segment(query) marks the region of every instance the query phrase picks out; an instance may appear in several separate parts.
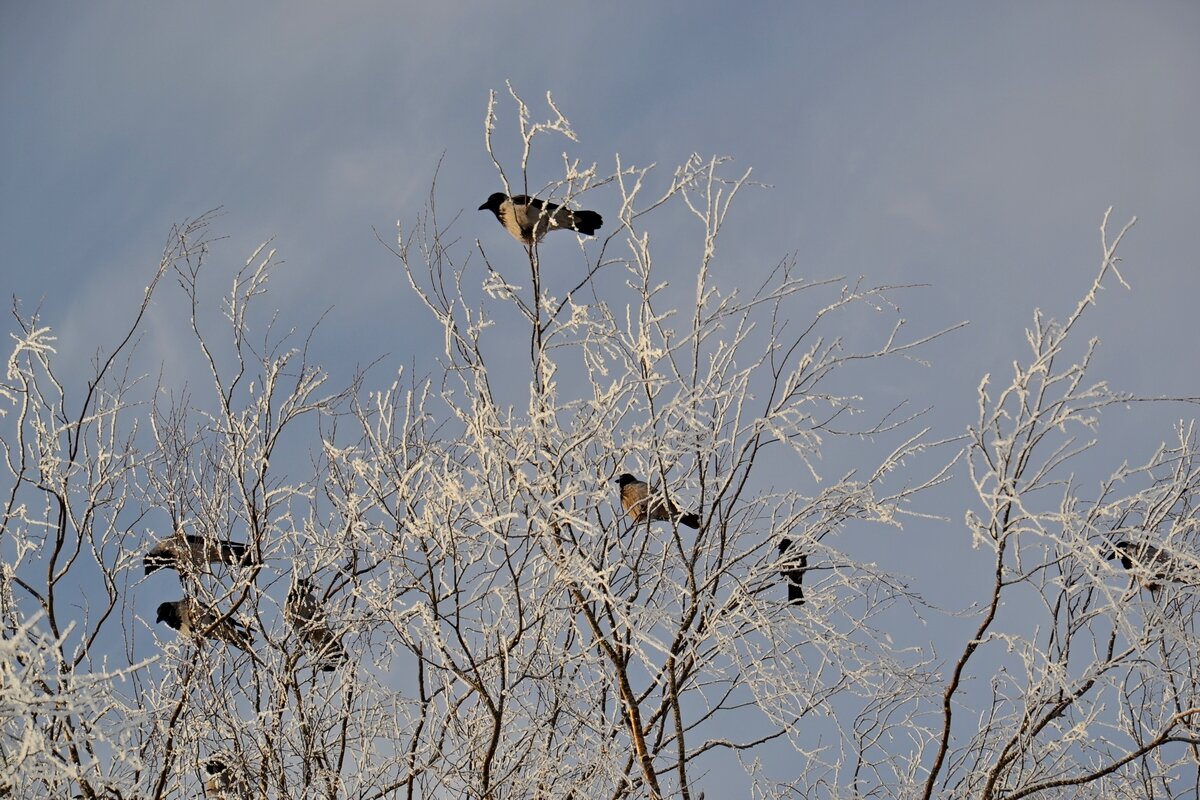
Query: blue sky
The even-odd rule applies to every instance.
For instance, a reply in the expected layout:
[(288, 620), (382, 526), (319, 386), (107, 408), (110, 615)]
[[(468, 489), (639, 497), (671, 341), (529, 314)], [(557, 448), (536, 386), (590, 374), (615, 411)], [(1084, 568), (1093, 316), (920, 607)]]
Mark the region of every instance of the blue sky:
[[(903, 312), (923, 332), (968, 319), (972, 324), (927, 351), (932, 366), (895, 390), (934, 407), (946, 434), (971, 422), (979, 378), (1022, 356), (1023, 331), (1035, 306), (1061, 316), (1071, 310), (1100, 261), (1098, 222), (1109, 205), (1116, 223), (1140, 217), (1122, 252), (1132, 291), (1106, 290), (1088, 331), (1103, 340), (1096, 376), (1119, 388), (1150, 394), (1200, 395), (1194, 312), (1200, 289), (1195, 222), (1200, 205), (1200, 5), (1191, 2), (965, 3), (388, 3), (4, 3), (0, 8), (0, 238), (5, 245), (1, 287), (58, 329), (63, 359), (82, 366), (98, 342), (109, 343), (135, 307), (172, 224), (222, 205), (217, 256), (233, 268), (270, 237), (285, 263), (272, 279), (272, 301), (301, 329), (330, 307), (316, 356), (347, 371), (385, 353), (401, 365), (430, 337), (429, 321), (409, 294), (394, 259), (376, 239), (419, 215), (440, 158), (438, 197), (443, 217), (463, 210), (454, 232), (493, 251), (513, 243), (478, 205), (500, 186), (482, 144), (487, 93), (510, 80), (541, 117), (543, 92), (550, 90), (581, 136), (571, 155), (610, 169), (616, 152), (628, 163), (658, 162), (664, 176), (691, 153), (728, 155), (772, 188), (746, 193), (730, 221), (717, 263), (727, 276), (767, 269), (791, 252), (812, 277), (865, 275), (868, 282), (928, 284)], [(1143, 456), (1189, 408), (1155, 405), (1123, 441)], [(151, 317), (149, 344), (169, 362), (189, 338), (164, 299)], [(513, 136), (511, 106), (502, 106), (501, 131)], [(900, 571), (916, 567), (898, 550)]]
[[(110, 315), (109, 303), (140, 287), (170, 224), (221, 204), (230, 260), (271, 236), (289, 265), (274, 286), (284, 304), (320, 296), (348, 318), (385, 317), (389, 308), (408, 309), (391, 260), (370, 231), (416, 215), (442, 152), (441, 207), (471, 211), (459, 232), (485, 241), (498, 235), (474, 209), (497, 184), (481, 145), (485, 94), (508, 78), (532, 102), (551, 89), (582, 137), (572, 154), (611, 166), (612, 156), (669, 167), (692, 152), (729, 154), (774, 188), (744, 201), (728, 247), (738, 260), (770, 263), (795, 250), (815, 274), (863, 274), (880, 281), (931, 283), (938, 304), (972, 320), (981, 342), (1014, 342), (1032, 306), (1061, 307), (1096, 261), (1096, 226), (1105, 207), (1142, 219), (1127, 251), (1136, 292), (1121, 302), (1133, 352), (1184, 337), (1198, 282), (1189, 235), (1200, 193), (1197, 141), (1200, 10), (1188, 3), (1126, 4), (763, 4), (747, 15), (722, 4), (424, 4), (219, 4), (5, 5), (0, 35), (0, 148), (6, 163), (0, 190), (0, 233), (7, 245), (6, 289), (79, 326)], [(1186, 390), (1187, 378), (1164, 369), (1169, 385), (1163, 391)]]

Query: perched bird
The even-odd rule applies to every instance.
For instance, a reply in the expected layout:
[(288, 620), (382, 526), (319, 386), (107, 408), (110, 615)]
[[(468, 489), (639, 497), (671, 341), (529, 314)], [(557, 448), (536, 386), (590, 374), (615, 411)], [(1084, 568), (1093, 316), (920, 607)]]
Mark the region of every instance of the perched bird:
[(1149, 543), (1134, 543), (1122, 540), (1115, 544), (1107, 560), (1119, 559), (1124, 569), (1132, 571), (1139, 584), (1153, 593), (1162, 587), (1160, 581), (1182, 582), (1183, 578), (1179, 573), (1179, 565), (1174, 563), (1170, 555), (1161, 549)]
[(145, 574), (149, 575), (159, 568), (169, 568), (178, 571), (202, 570), (208, 563), (224, 563), (236, 566), (243, 566), (258, 563), (254, 553), (246, 543), (204, 537), (180, 532), (159, 541), (146, 553), (144, 560)]
[(664, 496), (651, 498), (649, 488), (645, 482), (639, 480), (629, 473), (623, 473), (616, 480), (620, 487), (620, 498), (623, 506), (632, 519), (637, 523), (647, 518), (652, 521), (677, 521), (681, 524), (694, 529), (699, 529), (701, 523), (698, 515), (694, 513), (681, 513), (672, 501)]
[(242, 800), (251, 796), (249, 783), (244, 774), (240, 774), (228, 766), (225, 761), (219, 758), (211, 758), (204, 765), (204, 770), (210, 776), (204, 785), (207, 795), (218, 800)]
[(313, 650), (318, 664), (323, 671), (334, 671), (339, 666), (348, 662), (349, 657), (340, 640), (327, 623), (324, 611), (318, 603), (312, 589), (310, 578), (301, 578), (294, 583), (286, 599), (284, 610), (285, 619), (295, 630), (304, 643)]
[(164, 622), (184, 636), (191, 638), (204, 636), (233, 645), (250, 652), (252, 638), (249, 628), (245, 625), (230, 618), (222, 619), (220, 614), (213, 609), (205, 607), (192, 598), (185, 598), (180, 600), (164, 602), (158, 606), (156, 622)]
[(525, 195), (509, 196), (501, 192), (495, 192), (478, 210), (491, 210), (504, 228), (517, 240), (527, 245), (540, 241), (549, 231), (557, 229), (568, 229), (591, 237), (603, 223), (601, 215), (593, 211), (584, 210), (574, 211), (554, 203)]
[[(802, 581), (808, 565), (806, 554), (800, 554), (798, 558), (791, 558), (780, 573), (787, 581), (789, 603), (793, 605), (803, 605), (805, 600)], [(784, 538), (779, 541), (778, 550), (781, 560), (794, 542), (788, 538)]]

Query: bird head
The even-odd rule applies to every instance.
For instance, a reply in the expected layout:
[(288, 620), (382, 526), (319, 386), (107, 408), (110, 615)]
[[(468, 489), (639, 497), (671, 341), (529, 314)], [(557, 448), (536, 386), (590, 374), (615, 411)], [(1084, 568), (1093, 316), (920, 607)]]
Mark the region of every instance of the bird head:
[(156, 623), (165, 622), (171, 627), (177, 629), (180, 627), (182, 620), (176, 603), (172, 602), (162, 602), (157, 609)]
[(621, 474), (615, 481), (622, 488), (632, 483), (637, 482), (637, 479), (631, 474), (626, 472)]
[(312, 589), (312, 575), (305, 577), (296, 577), (290, 589), (288, 596), (289, 601), (295, 602), (305, 595), (311, 593)]
[(480, 206), (478, 210), (489, 210), (497, 214), (501, 205), (507, 198), (507, 195), (501, 192), (497, 192), (490, 195), (486, 202)]
[(1107, 557), (1108, 561), (1119, 559), (1123, 568), (1130, 569), (1133, 567), (1133, 560), (1129, 554), (1137, 549), (1134, 544), (1128, 541), (1122, 540), (1112, 545), (1112, 550)]
[(206, 762), (204, 766), (205, 771), (210, 775), (217, 775), (223, 773), (227, 770), (227, 765), (222, 760), (214, 758)]

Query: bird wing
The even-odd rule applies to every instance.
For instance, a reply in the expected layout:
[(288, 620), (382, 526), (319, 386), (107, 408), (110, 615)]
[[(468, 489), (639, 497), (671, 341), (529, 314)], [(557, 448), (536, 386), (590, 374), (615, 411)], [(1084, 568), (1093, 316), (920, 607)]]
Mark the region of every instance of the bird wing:
[(301, 638), (316, 654), (326, 668), (332, 669), (331, 663), (348, 660), (348, 656), (339, 638), (326, 621), (324, 613), (311, 592), (294, 589), (289, 594), (285, 607), (285, 616)]
[(531, 207), (539, 213), (543, 210), (552, 213), (556, 211), (560, 208), (559, 204), (543, 200), (539, 198), (522, 194), (513, 196), (511, 199), (514, 205), (527, 206)]
[(678, 509), (672, 501), (664, 495), (654, 498), (650, 503), (650, 513), (651, 519), (656, 520), (669, 521), (680, 515)]
[(195, 534), (185, 534), (185, 539), (191, 562), (196, 565), (219, 562), (234, 565), (249, 563), (247, 559), (249, 551), (246, 543), (220, 539), (211, 539)]
[(518, 224), (526, 235), (538, 241), (549, 231), (557, 228), (576, 229), (576, 215), (572, 210), (555, 203), (524, 195), (517, 195), (512, 198), (514, 215)]
[(144, 558), (144, 564), (145, 574), (148, 575), (160, 568), (176, 568), (177, 560), (173, 539), (165, 539), (157, 542), (146, 554)]
[(647, 517), (652, 521), (673, 521), (677, 519), (686, 526), (698, 529), (701, 523), (698, 514), (682, 514), (674, 503), (664, 494), (652, 493), (650, 487), (643, 481), (636, 480), (623, 486), (620, 492), (622, 504), (633, 520), (638, 522)]
[(1136, 563), (1149, 572), (1157, 579), (1186, 584), (1194, 583), (1196, 579), (1194, 567), (1189, 565), (1187, 557), (1181, 553), (1173, 553), (1167, 550), (1148, 543), (1144, 543), (1138, 547), (1133, 555)]
[(313, 626), (319, 623), (323, 615), (314, 596), (311, 592), (293, 589), (288, 596), (285, 608), (285, 616), (290, 624), (304, 635)]
[(197, 608), (192, 611), (193, 628), (196, 633), (205, 633), (210, 637), (232, 644), (246, 650), (250, 649), (251, 637), (249, 628), (242, 623), (229, 617), (222, 618), (215, 610), (201, 607), (197, 603)]

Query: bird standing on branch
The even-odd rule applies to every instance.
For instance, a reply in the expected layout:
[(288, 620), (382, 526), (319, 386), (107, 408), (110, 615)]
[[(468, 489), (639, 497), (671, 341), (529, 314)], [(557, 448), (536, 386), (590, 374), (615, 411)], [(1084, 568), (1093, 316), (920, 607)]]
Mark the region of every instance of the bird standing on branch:
[(249, 628), (245, 625), (222, 615), (213, 609), (204, 606), (192, 598), (184, 598), (176, 601), (163, 602), (158, 606), (156, 622), (164, 622), (183, 636), (194, 639), (205, 637), (224, 642), (250, 652), (252, 638)]
[(158, 542), (147, 553), (144, 559), (145, 574), (148, 575), (160, 568), (169, 568), (181, 572), (204, 570), (209, 563), (224, 563), (235, 566), (245, 566), (258, 563), (254, 553), (246, 543), (205, 537), (179, 532)]
[(204, 763), (204, 768), (209, 777), (205, 784), (207, 795), (218, 800), (242, 800), (250, 797), (250, 787), (245, 775), (237, 772), (229, 767), (223, 759), (213, 758)]
[(700, 517), (695, 513), (681, 513), (672, 501), (665, 496), (653, 497), (647, 484), (628, 473), (623, 473), (616, 480), (620, 487), (620, 499), (625, 510), (636, 523), (648, 518), (651, 521), (677, 521), (681, 524), (694, 529), (699, 529), (701, 524)]
[(574, 211), (554, 203), (525, 195), (510, 196), (501, 192), (492, 194), (479, 210), (491, 210), (503, 227), (517, 240), (528, 246), (540, 241), (550, 230), (565, 229), (591, 236), (603, 225), (601, 214), (587, 210)]
[(1152, 592), (1156, 592), (1161, 586), (1161, 581), (1167, 580), (1178, 583), (1184, 580), (1181, 570), (1181, 565), (1175, 563), (1170, 554), (1150, 543), (1134, 543), (1122, 540), (1114, 544), (1112, 553), (1108, 556), (1108, 560), (1119, 559), (1124, 569), (1131, 572), (1139, 584)]
[(295, 630), (304, 643), (313, 650), (319, 667), (325, 672), (334, 671), (339, 666), (348, 662), (349, 657), (340, 640), (329, 626), (324, 611), (318, 603), (312, 589), (310, 578), (301, 578), (296, 581), (289, 592), (284, 609), (285, 619)]
[[(805, 601), (804, 592), (802, 585), (802, 581), (808, 565), (806, 553), (798, 556), (789, 558), (780, 573), (787, 581), (789, 603), (793, 605), (803, 605)], [(794, 542), (788, 538), (784, 538), (779, 541), (778, 549), (781, 560)]]

